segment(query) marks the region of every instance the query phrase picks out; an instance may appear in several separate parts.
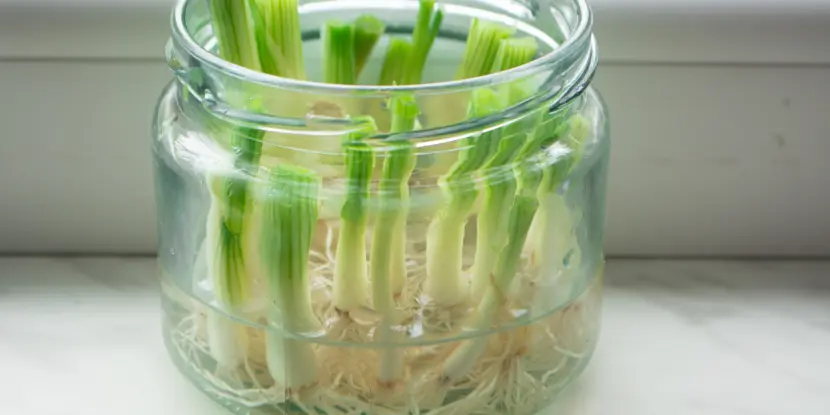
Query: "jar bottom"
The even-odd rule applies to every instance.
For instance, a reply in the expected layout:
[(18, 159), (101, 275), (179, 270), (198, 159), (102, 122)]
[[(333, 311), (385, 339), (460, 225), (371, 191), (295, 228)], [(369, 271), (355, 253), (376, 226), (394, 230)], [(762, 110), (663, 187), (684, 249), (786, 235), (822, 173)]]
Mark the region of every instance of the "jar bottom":
[[(587, 286), (586, 290), (565, 306), (539, 319), (484, 336), (485, 352), (467, 376), (452, 382), (441, 378), (443, 363), (454, 349), (469, 339), (431, 344), (402, 345), (392, 348), (375, 348), (349, 343), (315, 343), (311, 340), (299, 340), (313, 347), (318, 358), (318, 381), (314, 386), (292, 391), (277, 385), (269, 373), (266, 361), (265, 332), (261, 327), (247, 326), (222, 314), (211, 318), (224, 319), (224, 324), (246, 334), (244, 357), (234, 365), (219, 365), (209, 350), (207, 334), (208, 314), (215, 312), (189, 296), (173, 283), (163, 279), (164, 335), (169, 354), (180, 371), (196, 386), (214, 400), (237, 415), (308, 414), (407, 414), (411, 413), (444, 414), (494, 414), (533, 415), (547, 407), (584, 370), (597, 343), (601, 303), (602, 281), (601, 275)], [(390, 385), (378, 381), (378, 362), (391, 350), (405, 361), (405, 381)]]

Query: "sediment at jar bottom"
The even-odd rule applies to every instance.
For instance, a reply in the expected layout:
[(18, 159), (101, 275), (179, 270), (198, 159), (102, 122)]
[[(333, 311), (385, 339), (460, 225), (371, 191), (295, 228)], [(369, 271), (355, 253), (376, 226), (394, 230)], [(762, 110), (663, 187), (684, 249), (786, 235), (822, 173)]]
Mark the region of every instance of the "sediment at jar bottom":
[[(356, 342), (360, 335), (370, 335), (372, 331), (352, 328), (354, 337), (307, 339), (296, 339), (317, 356), (317, 378), (314, 384), (301, 389), (288, 389), (276, 382), (268, 369), (266, 344), (268, 335), (263, 325), (247, 325), (229, 318), (226, 323), (245, 333), (247, 348), (244, 360), (231, 369), (217, 363), (210, 352), (207, 336), (208, 315), (213, 311), (168, 280), (164, 282), (166, 313), (166, 336), (169, 349), (177, 365), (208, 394), (238, 413), (273, 414), (344, 413), (401, 414), (424, 412), (432, 414), (489, 413), (533, 414), (546, 406), (582, 369), (591, 355), (596, 341), (601, 300), (602, 278), (597, 277), (584, 291), (558, 310), (522, 325), (516, 325), (485, 335), (482, 354), (468, 374), (458, 379), (450, 380), (441, 375), (446, 359), (464, 343), (459, 332), (437, 341), (409, 345), (402, 343), (389, 347)], [(392, 350), (402, 359), (404, 375), (400, 381), (391, 383), (379, 379), (381, 358)]]

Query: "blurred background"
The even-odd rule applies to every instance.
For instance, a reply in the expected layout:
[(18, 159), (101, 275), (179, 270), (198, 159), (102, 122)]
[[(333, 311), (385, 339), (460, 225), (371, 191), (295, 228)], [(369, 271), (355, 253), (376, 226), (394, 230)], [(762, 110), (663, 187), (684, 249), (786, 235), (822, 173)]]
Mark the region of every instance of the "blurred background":
[[(592, 0), (602, 61), (595, 83), (609, 104), (612, 119), (613, 151), (609, 197), (607, 251), (611, 256), (676, 257), (816, 257), (830, 254), (830, 46), (830, 0)], [(173, 0), (0, 0), (0, 211), (0, 253), (152, 254), (155, 250), (155, 212), (149, 144), (151, 119), (157, 95), (172, 76), (164, 63), (164, 47), (169, 34), (168, 17)]]

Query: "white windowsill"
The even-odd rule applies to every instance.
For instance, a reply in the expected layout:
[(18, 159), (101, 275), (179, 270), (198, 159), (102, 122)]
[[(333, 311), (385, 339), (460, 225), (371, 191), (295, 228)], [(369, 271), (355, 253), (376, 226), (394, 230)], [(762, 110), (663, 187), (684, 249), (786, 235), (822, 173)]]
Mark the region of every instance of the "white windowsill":
[[(830, 379), (827, 375), (830, 340), (829, 263), (816, 262), (746, 262), (610, 261), (600, 344), (586, 372), (560, 402), (559, 410), (542, 412), (559, 415), (698, 415), (777, 414), (820, 415), (830, 414)], [(0, 362), (6, 382), (0, 394), (0, 413), (12, 415), (228, 415), (190, 385), (175, 369), (163, 347), (155, 259), (5, 258), (0, 259)]]

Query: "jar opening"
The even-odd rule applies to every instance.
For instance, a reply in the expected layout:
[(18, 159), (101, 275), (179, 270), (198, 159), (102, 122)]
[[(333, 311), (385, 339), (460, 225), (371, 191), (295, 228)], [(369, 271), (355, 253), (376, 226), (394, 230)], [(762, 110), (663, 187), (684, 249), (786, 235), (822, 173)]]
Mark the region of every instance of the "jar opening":
[[(363, 128), (355, 112), (315, 112), (335, 101), (337, 106), (363, 109), (359, 113), (379, 113), (390, 98), (398, 94), (413, 94), (421, 108), (429, 108), (430, 115), (422, 114), (418, 131), (373, 136), (384, 141), (392, 139), (411, 140), (421, 147), (438, 146), (448, 140), (458, 140), (461, 135), (510, 122), (546, 107), (554, 112), (582, 92), (590, 81), (597, 64), (591, 12), (584, 0), (493, 1), (483, 0), (442, 0), (437, 3), (444, 13), (444, 23), (428, 59), (424, 84), (395, 86), (377, 85), (343, 85), (318, 82), (321, 64), (320, 29), (327, 20), (335, 19), (344, 20), (367, 13), (375, 15), (385, 22), (387, 35), (410, 35), (413, 30), (413, 16), (420, 2), (408, 0), (300, 0), (299, 10), (308, 80), (298, 80), (266, 74), (233, 64), (214, 54), (215, 44), (207, 1), (179, 0), (172, 17), (172, 39), (168, 47), (168, 62), (189, 95), (200, 101), (208, 112), (231, 123), (247, 125), (255, 129), (279, 131), (285, 129), (350, 131)], [(518, 35), (536, 38), (540, 56), (526, 64), (506, 71), (468, 79), (452, 80), (466, 43), (467, 34), (474, 19), (495, 22), (515, 29)], [(470, 93), (483, 88), (497, 88), (518, 82), (526, 86), (528, 92), (521, 101), (490, 115), (471, 117), (466, 113)], [(265, 103), (258, 112), (239, 102), (250, 103), (252, 89)], [(382, 59), (376, 56), (375, 66), (378, 70)], [(441, 71), (452, 74), (442, 79)]]
[[(591, 46), (593, 20), (591, 11), (585, 0), (548, 0), (534, 1), (529, 5), (513, 0), (497, 5), (485, 0), (454, 0), (437, 2), (447, 15), (469, 20), (475, 18), (501, 23), (514, 28), (521, 34), (535, 38), (542, 45), (543, 54), (531, 62), (506, 71), (462, 80), (444, 80), (413, 85), (346, 85), (326, 83), (313, 80), (299, 80), (267, 74), (227, 62), (212, 52), (215, 43), (210, 30), (207, 2), (195, 0), (178, 0), (172, 16), (173, 41), (181, 54), (211, 69), (221, 71), (232, 77), (265, 87), (333, 95), (358, 94), (362, 97), (381, 97), (396, 93), (439, 94), (507, 83), (545, 73), (554, 68), (562, 69), (588, 53)], [(357, 0), (353, 1), (330, 0), (326, 1), (300, 1), (300, 16), (321, 15), (337, 16), (387, 11), (411, 17), (416, 10), (419, 2), (404, 0)], [(319, 39), (319, 27), (310, 28), (303, 24), (304, 41)], [(459, 37), (458, 30), (442, 30), (441, 36)], [(402, 26), (393, 26), (387, 28), (393, 30)], [(466, 32), (459, 35), (466, 38)]]

